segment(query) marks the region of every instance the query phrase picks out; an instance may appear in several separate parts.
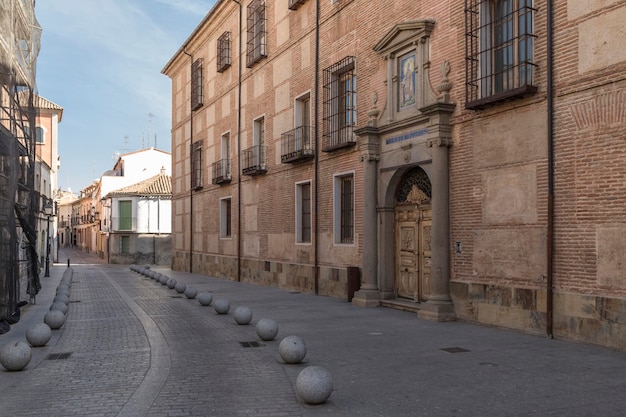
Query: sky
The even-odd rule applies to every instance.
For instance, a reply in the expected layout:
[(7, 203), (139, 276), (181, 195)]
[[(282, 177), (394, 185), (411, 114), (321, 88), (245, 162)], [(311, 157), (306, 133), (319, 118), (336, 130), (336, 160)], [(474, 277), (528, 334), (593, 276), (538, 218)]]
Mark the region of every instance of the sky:
[(63, 116), (59, 128), (59, 150), (61, 167), (58, 174), (59, 188), (77, 193), (112, 168), (119, 154), (152, 147), (171, 152), (171, 80), (160, 72), (213, 6), (215, 0), (37, 0), (35, 12), (42, 30), (41, 48), (37, 62), (37, 88), (39, 95), (63, 107)]

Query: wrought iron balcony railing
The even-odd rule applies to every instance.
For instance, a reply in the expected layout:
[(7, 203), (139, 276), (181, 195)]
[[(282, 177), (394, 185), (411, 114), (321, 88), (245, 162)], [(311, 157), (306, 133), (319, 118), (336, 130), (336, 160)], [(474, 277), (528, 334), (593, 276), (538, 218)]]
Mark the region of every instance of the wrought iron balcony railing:
[(243, 175), (257, 175), (267, 173), (266, 156), (266, 147), (263, 145), (255, 145), (253, 147), (243, 150), (241, 154), (241, 167)]
[(231, 170), (231, 163), (230, 159), (222, 159), (217, 161), (212, 164), (212, 184), (225, 184), (230, 183), (232, 179)]
[(287, 132), (284, 132), (281, 136), (281, 163), (290, 163), (308, 160), (314, 158), (314, 150), (312, 142), (312, 128), (309, 126), (301, 126)]

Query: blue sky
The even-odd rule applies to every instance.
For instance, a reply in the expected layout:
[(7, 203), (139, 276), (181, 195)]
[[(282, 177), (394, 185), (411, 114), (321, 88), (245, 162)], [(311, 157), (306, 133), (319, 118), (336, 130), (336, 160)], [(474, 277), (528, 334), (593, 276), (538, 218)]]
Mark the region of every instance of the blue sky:
[(64, 108), (63, 119), (59, 126), (59, 151), (61, 158), (59, 185), (64, 190), (70, 188), (75, 194), (113, 167), (115, 152), (124, 153), (155, 145), (160, 149), (170, 152), (171, 104), (171, 81), (160, 71), (216, 2), (212, 0), (36, 0), (36, 16), (42, 28), (42, 44), (37, 63), (37, 86), (39, 94)]

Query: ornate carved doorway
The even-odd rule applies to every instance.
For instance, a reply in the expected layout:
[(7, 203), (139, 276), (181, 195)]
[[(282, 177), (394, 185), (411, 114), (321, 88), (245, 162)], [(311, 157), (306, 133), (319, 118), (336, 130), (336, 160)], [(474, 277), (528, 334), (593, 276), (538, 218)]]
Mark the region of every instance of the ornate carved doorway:
[(395, 265), (394, 288), (397, 297), (419, 302), (428, 300), (430, 291), (431, 251), (430, 246), (432, 210), (430, 206), (431, 190), (430, 182), (425, 172), (418, 166), (405, 173), (396, 191), (395, 224)]

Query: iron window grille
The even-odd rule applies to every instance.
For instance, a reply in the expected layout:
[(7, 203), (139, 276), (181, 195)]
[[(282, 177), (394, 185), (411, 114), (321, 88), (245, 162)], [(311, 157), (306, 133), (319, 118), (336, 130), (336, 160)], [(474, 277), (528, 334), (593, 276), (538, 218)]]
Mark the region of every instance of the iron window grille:
[(292, 10), (297, 10), (300, 6), (300, 5), (304, 4), (306, 0), (289, 0), (289, 3), (288, 8)]
[(194, 61), (192, 65), (191, 72), (191, 110), (194, 111), (203, 106), (203, 59), (199, 58)]
[(312, 215), (311, 206), (312, 208), (311, 199), (311, 183), (306, 183), (300, 185), (300, 222), (299, 226), (300, 228), (299, 232), (300, 237), (299, 242), (302, 243), (311, 243), (311, 219)]
[(218, 38), (217, 45), (217, 72), (223, 72), (231, 66), (231, 32), (226, 31)]
[(196, 190), (202, 188), (203, 185), (202, 180), (202, 141), (196, 141), (191, 146), (191, 188)]
[(323, 145), (322, 150), (326, 152), (355, 145), (356, 141), (353, 131), (357, 120), (356, 96), (357, 92), (355, 68), (355, 57), (349, 56), (327, 68), (323, 72)]
[(345, 243), (349, 244), (353, 243), (354, 239), (354, 186), (353, 175), (340, 177), (340, 199), (341, 197), (340, 206), (340, 243)]
[(266, 8), (264, 0), (254, 0), (247, 6), (247, 57), (246, 64), (248, 68), (253, 66), (257, 62), (266, 57)]
[(230, 238), (232, 235), (232, 206), (230, 197), (220, 200), (220, 237), (225, 238)]
[(466, 76), (466, 108), (471, 109), (481, 108), (488, 104), (537, 92), (537, 88), (534, 84), (537, 65), (534, 62), (534, 47), (536, 36), (533, 31), (533, 20), (536, 9), (532, 7), (533, 0), (465, 0)]

